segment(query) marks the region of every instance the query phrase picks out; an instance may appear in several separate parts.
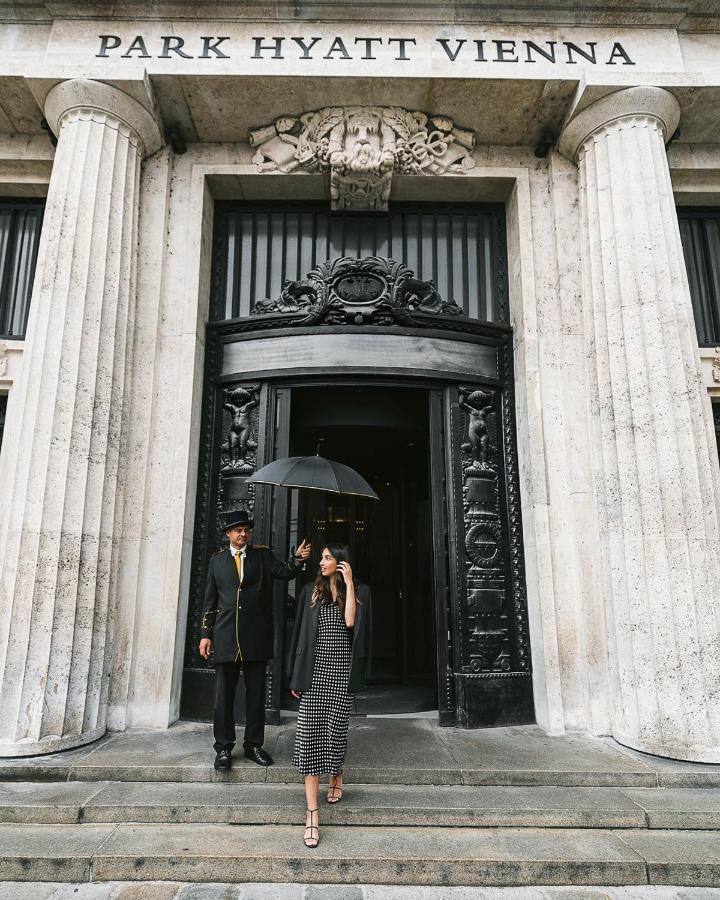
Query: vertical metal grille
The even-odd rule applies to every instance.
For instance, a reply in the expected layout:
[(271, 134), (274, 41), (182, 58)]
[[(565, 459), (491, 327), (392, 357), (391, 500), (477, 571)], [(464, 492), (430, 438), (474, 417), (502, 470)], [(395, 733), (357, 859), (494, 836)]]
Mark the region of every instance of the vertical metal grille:
[(7, 395), (0, 395), (0, 447), (2, 446), (2, 442), (6, 417), (7, 403), (8, 398)]
[(690, 289), (698, 341), (701, 346), (713, 346), (720, 343), (720, 210), (678, 209), (678, 218)]
[(21, 338), (25, 335), (44, 207), (43, 202), (24, 202), (0, 201), (0, 337)]
[(431, 208), (410, 205), (397, 207), (387, 213), (330, 213), (325, 206), (268, 205), (248, 207), (235, 204), (217, 204), (216, 211), (213, 290), (213, 318), (217, 320), (248, 316), (258, 299), (278, 297), (284, 281), (301, 279), (318, 263), (339, 257), (383, 256), (405, 263), (422, 279), (434, 281), (442, 298), (453, 300), (472, 318), (499, 323), (507, 322), (504, 208), (498, 204), (444, 207), (441, 203)]

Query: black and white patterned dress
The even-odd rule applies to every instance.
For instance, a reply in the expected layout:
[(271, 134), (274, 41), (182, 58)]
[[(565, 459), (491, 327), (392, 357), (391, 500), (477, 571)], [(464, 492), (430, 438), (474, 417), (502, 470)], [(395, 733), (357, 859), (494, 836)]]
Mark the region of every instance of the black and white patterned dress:
[(318, 630), (311, 687), (301, 695), (292, 763), (304, 775), (339, 774), (344, 765), (352, 697), (348, 689), (351, 665), (351, 632), (346, 626), (343, 614), (335, 603), (322, 603), (318, 617)]

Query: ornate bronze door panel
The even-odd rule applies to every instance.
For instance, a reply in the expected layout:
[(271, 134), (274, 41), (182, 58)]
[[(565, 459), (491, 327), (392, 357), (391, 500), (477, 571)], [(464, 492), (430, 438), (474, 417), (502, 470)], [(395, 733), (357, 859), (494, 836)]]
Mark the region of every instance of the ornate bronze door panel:
[[(457, 724), (465, 727), (534, 723), (534, 714), (523, 563), (522, 538), (513, 415), (510, 396), (511, 382), (508, 378), (503, 385), (469, 384), (448, 387), (446, 397), (448, 420), (447, 443), (449, 487), (448, 495), (451, 640)], [(510, 352), (507, 343), (500, 354), (504, 356)]]
[[(212, 711), (214, 686), (213, 668), (199, 656), (198, 647), (205, 574), (209, 557), (226, 544), (221, 526), (223, 512), (241, 506), (248, 508), (255, 520), (254, 543), (269, 543), (282, 558), (287, 552), (287, 499), (285, 491), (274, 491), (263, 486), (253, 487), (246, 484), (247, 477), (268, 461), (287, 454), (289, 435), (290, 391), (266, 382), (240, 380), (218, 385), (208, 378), (203, 419), (203, 439), (192, 567), (192, 583), (188, 615), (181, 711), (184, 717), (206, 719)], [(268, 671), (266, 708), (268, 724), (279, 722), (283, 608), (287, 592), (287, 582), (279, 582), (275, 589), (275, 654)], [(236, 705), (237, 721), (242, 723), (244, 715), (244, 696), (240, 688)]]

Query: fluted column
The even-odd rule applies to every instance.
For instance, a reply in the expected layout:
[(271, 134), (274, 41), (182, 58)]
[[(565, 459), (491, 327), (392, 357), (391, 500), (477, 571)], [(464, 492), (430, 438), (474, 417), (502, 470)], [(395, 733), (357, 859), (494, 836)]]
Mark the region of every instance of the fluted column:
[(0, 475), (2, 499), (0, 514), (0, 755), (32, 755), (80, 745), (104, 734), (113, 626), (112, 596), (117, 572), (113, 557), (122, 507), (122, 487), (117, 480), (134, 308), (139, 177), (142, 157), (160, 147), (160, 134), (153, 116), (129, 95), (100, 82), (73, 80), (57, 84), (46, 97), (45, 114), (58, 139), (44, 219), (21, 380), (11, 393)]
[(582, 223), (584, 295), (589, 354), (596, 495), (599, 508), (604, 575), (600, 589), (604, 599), (612, 681), (613, 735), (619, 742), (639, 750), (680, 759), (720, 762), (720, 481), (711, 447), (714, 439), (709, 401), (704, 388), (665, 145), (679, 122), (679, 104), (667, 90), (640, 87), (617, 92), (591, 105), (570, 122), (561, 139), (561, 151), (578, 162)]

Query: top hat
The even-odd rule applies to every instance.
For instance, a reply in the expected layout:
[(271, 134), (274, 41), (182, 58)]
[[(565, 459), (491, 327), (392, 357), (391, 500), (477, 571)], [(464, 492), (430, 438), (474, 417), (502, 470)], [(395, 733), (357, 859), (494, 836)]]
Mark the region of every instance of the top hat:
[(224, 517), (222, 526), (224, 532), (235, 526), (244, 526), (252, 530), (254, 523), (252, 519), (251, 519), (247, 510), (243, 509), (238, 509), (236, 510), (227, 512)]

